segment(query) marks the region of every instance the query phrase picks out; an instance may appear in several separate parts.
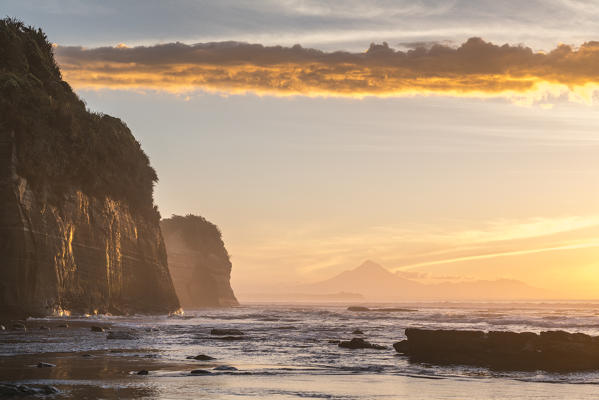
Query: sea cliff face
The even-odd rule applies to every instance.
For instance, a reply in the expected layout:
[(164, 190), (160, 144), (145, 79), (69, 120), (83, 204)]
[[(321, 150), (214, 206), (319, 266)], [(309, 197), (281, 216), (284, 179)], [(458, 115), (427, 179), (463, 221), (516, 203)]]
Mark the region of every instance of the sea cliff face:
[(26, 179), (16, 173), (15, 159), (16, 147), (13, 136), (4, 133), (0, 138), (0, 156), (2, 163), (0, 188), (0, 315), (17, 317), (69, 313), (104, 313), (119, 314), (142, 313), (164, 313), (177, 310), (179, 305), (168, 271), (165, 248), (157, 222), (132, 212), (125, 203), (107, 198), (100, 199), (87, 195), (74, 187), (67, 191), (58, 206), (44, 202), (44, 193), (34, 193)]
[(230, 283), (232, 265), (227, 251), (222, 240), (220, 232), (216, 226), (203, 218), (198, 216), (189, 215), (185, 217), (175, 216), (161, 221), (161, 226), (167, 250), (169, 267), (174, 284), (182, 306), (189, 308), (214, 307), (226, 307), (239, 305)]
[(179, 306), (167, 265), (166, 252), (159, 225), (160, 216), (153, 202), (153, 189), (157, 176), (141, 146), (124, 123), (116, 118), (90, 111), (62, 78), (53, 56), (53, 47), (42, 31), (11, 19), (2, 19), (0, 23), (0, 317), (42, 316), (54, 313), (163, 313), (177, 310)]

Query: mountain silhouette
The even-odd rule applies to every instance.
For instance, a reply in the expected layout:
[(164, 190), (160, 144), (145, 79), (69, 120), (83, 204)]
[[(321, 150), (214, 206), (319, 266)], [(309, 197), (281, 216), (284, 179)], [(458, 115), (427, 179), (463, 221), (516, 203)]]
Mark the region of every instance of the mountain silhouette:
[(395, 293), (399, 290), (413, 293), (417, 293), (422, 284), (399, 277), (373, 261), (367, 260), (355, 269), (343, 272), (336, 276), (327, 280), (310, 285), (304, 287), (311, 292), (325, 293), (344, 292), (360, 293), (367, 298), (376, 297), (376, 293)]
[(359, 266), (351, 270), (345, 271), (329, 279), (300, 287), (302, 292), (318, 294), (319, 293), (349, 292), (362, 294), (367, 300), (389, 301), (394, 300), (470, 300), (531, 299), (547, 298), (551, 297), (551, 293), (543, 289), (536, 288), (517, 280), (508, 279), (467, 281), (459, 282), (445, 282), (433, 284), (426, 284), (401, 277), (391, 272), (382, 266), (368, 259)]

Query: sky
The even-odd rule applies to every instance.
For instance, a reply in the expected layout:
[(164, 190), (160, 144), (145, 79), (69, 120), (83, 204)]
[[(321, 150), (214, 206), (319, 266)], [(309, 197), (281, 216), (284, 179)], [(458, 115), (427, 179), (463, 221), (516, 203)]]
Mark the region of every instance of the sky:
[(599, 298), (599, 113), (596, 91), (599, 80), (599, 4), (579, 0), (511, 1), (211, 1), (45, 1), (3, 0), (0, 12), (42, 28), (52, 43), (64, 77), (92, 109), (122, 118), (145, 148), (160, 178), (154, 195), (162, 215), (198, 213), (220, 226), (233, 263), (232, 285), (240, 297), (325, 279), (372, 258), (390, 270), (427, 281), (514, 278), (569, 298)]

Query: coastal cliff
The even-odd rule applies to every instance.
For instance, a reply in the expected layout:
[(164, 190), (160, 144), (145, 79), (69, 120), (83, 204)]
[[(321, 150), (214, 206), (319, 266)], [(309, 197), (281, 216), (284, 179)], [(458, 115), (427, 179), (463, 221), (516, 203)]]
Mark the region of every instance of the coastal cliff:
[(166, 252), (159, 225), (160, 216), (153, 202), (153, 186), (157, 179), (147, 157), (125, 124), (117, 118), (90, 112), (62, 78), (53, 58), (52, 47), (42, 32), (10, 19), (0, 20), (0, 317), (20, 317), (70, 313), (165, 313), (177, 310), (179, 305), (168, 270)]
[(200, 216), (188, 215), (184, 217), (175, 215), (171, 218), (161, 220), (161, 226), (167, 250), (170, 270), (179, 298), (183, 307), (193, 308), (202, 307), (225, 307), (239, 305), (230, 284), (230, 278), (232, 266), (228, 253), (225, 247), (218, 227)]

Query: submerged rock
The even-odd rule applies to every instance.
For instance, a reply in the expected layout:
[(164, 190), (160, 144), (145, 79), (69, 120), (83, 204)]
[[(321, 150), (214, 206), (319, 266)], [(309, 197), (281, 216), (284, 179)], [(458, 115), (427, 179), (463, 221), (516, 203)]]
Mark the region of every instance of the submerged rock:
[(367, 307), (359, 306), (351, 306), (347, 308), (348, 311), (359, 312), (369, 311), (371, 310)]
[(104, 328), (97, 326), (93, 326), (89, 329), (93, 332), (104, 332)]
[(520, 333), (497, 331), (484, 332), (480, 331), (432, 330), (409, 328), (404, 331), (408, 339), (394, 344), (395, 351), (409, 356), (410, 361), (440, 364), (459, 364), (479, 366), (500, 370), (541, 370), (562, 372), (588, 370), (599, 370), (599, 338), (580, 333), (570, 333), (562, 331), (548, 331), (537, 334), (529, 332)]
[(219, 371), (235, 371), (239, 370), (235, 367), (226, 365), (222, 365), (214, 368), (212, 369)]
[(221, 329), (215, 328), (211, 330), (210, 334), (213, 335), (220, 335), (218, 336), (227, 335), (241, 336), (245, 334), (241, 331), (237, 329)]
[(40, 362), (37, 364), (37, 368), (51, 368), (57, 366), (54, 364), (44, 362)]
[(44, 385), (36, 387), (26, 385), (4, 384), (0, 384), (0, 397), (34, 396), (39, 395), (46, 396), (53, 395), (61, 392), (53, 386)]
[(355, 329), (357, 330), (352, 331), (352, 334), (357, 334), (361, 335), (365, 333), (361, 330), (359, 329)]
[(353, 338), (349, 341), (340, 341), (338, 345), (339, 347), (351, 349), (371, 349), (382, 350), (387, 348), (381, 345), (373, 344), (361, 338)]
[(69, 325), (65, 323), (64, 324), (60, 324), (56, 326), (59, 328), (69, 328)]
[(208, 375), (213, 374), (210, 371), (201, 369), (191, 370), (191, 374), (196, 375)]
[(110, 340), (134, 340), (139, 339), (139, 337), (132, 333), (124, 331), (115, 331), (113, 332), (109, 332), (106, 338)]
[(135, 374), (140, 375), (148, 375), (149, 373), (149, 371), (144, 369), (143, 369), (139, 371)]
[(201, 354), (200, 355), (194, 356), (189, 356), (185, 358), (190, 359), (192, 359), (202, 361), (206, 361), (215, 360), (215, 358), (207, 355)]

